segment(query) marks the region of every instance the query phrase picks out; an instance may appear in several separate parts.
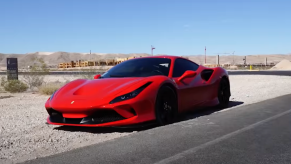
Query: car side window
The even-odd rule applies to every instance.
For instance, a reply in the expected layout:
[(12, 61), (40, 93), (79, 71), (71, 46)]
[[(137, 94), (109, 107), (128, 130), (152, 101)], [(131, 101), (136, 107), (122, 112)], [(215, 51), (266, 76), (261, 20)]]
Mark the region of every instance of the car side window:
[(196, 71), (198, 68), (200, 66), (190, 61), (183, 59), (176, 59), (175, 61), (173, 73), (173, 77), (179, 77), (183, 75), (185, 71), (190, 70)]

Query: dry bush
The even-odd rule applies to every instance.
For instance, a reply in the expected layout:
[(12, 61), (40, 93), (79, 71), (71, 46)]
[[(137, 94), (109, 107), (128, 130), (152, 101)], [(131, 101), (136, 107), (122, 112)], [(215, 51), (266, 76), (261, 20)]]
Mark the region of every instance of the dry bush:
[(4, 87), (4, 85), (7, 81), (5, 76), (2, 76), (0, 82), (0, 86), (3, 87)]
[(48, 70), (47, 66), (42, 58), (34, 58), (32, 59), (34, 63), (23, 76), (23, 81), (27, 83), (30, 89), (33, 89), (34, 87), (38, 87), (42, 85), (44, 82), (44, 78), (49, 72), (49, 68)]
[[(9, 80), (5, 82), (4, 85), (4, 90), (11, 93), (17, 93), (26, 91), (28, 88), (27, 84), (23, 83), (22, 81), (16, 80)], [(2, 85), (2, 82), (1, 83)]]
[(45, 84), (39, 87), (39, 91), (41, 94), (50, 95), (51, 95), (65, 84), (66, 83), (48, 83), (46, 84)]

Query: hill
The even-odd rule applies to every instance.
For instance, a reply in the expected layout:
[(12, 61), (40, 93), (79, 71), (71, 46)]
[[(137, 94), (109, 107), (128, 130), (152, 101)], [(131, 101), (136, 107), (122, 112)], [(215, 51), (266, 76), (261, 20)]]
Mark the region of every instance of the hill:
[[(38, 52), (23, 54), (6, 54), (0, 53), (0, 68), (6, 67), (6, 58), (10, 57), (14, 57), (18, 58), (19, 68), (27, 68), (27, 66), (32, 65), (32, 59), (35, 57), (42, 57), (46, 64), (53, 67), (58, 65), (58, 63), (73, 61), (80, 60), (91, 60), (108, 59), (117, 57), (124, 58), (136, 56), (148, 56), (151, 54), (141, 53), (122, 54), (100, 53), (91, 53), (93, 54), (85, 53), (79, 53), (65, 52), (59, 51), (61, 52)], [(291, 54), (283, 55), (285, 54), (273, 54), (271, 55), (247, 55), (246, 60), (248, 64), (265, 63), (265, 59), (267, 56), (268, 63), (273, 63), (277, 64), (284, 59), (291, 60)], [(221, 55), (219, 59), (221, 64), (233, 63), (239, 64), (243, 64), (243, 60), (244, 56)], [(187, 56), (190, 60), (194, 61), (199, 64), (204, 64), (204, 55), (190, 55), (192, 56)], [(207, 63), (216, 64), (216, 56), (207, 56), (206, 61)]]
[[(254, 64), (261, 63), (265, 64), (265, 60), (267, 57), (267, 63), (273, 63), (277, 64), (278, 63), (284, 59), (289, 60), (291, 60), (291, 54), (273, 54), (267, 55), (261, 54), (263, 55), (246, 55), (246, 63), (249, 64)], [(221, 65), (222, 64), (232, 64), (234, 60), (235, 65), (236, 64), (243, 64), (244, 62), (243, 57), (244, 59), (244, 56), (240, 56), (224, 55), (220, 55), (219, 60)], [(190, 56), (189, 59), (196, 62), (200, 64), (203, 64), (205, 59), (204, 55), (198, 55), (194, 56)], [(216, 64), (216, 56), (206, 56), (206, 63)]]
[(61, 52), (34, 52), (36, 53), (18, 54), (1, 54), (0, 52), (0, 67), (6, 67), (6, 58), (18, 58), (18, 62), (19, 68), (28, 68), (26, 67), (33, 64), (33, 58), (38, 57), (43, 58), (43, 59), (47, 65), (52, 66), (56, 66), (59, 64), (58, 63), (74, 61), (79, 60), (91, 60), (108, 59), (117, 57), (124, 58), (135, 56), (148, 56), (149, 54), (142, 53), (122, 54), (112, 54), (92, 53), (91, 54), (85, 53), (81, 53)]

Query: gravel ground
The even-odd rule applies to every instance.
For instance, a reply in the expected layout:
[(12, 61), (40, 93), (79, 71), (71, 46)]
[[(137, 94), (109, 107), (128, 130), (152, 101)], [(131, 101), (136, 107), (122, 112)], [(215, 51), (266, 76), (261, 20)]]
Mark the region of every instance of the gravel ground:
[[(50, 155), (74, 149), (80, 147), (113, 139), (128, 135), (136, 131), (128, 131), (122, 129), (94, 128), (75, 128), (47, 125), (46, 120), (47, 114), (44, 108), (44, 104), (49, 96), (39, 95), (28, 92), (19, 94), (0, 93), (0, 163), (13, 163)], [(290, 87), (291, 85), (291, 77), (277, 76), (251, 75), (230, 75), (232, 96), (231, 97), (231, 101), (243, 102), (242, 106), (253, 103), (291, 93)], [(65, 75), (67, 76), (48, 76), (45, 80), (49, 82), (56, 81), (64, 82), (68, 80), (72, 80), (79, 77)]]

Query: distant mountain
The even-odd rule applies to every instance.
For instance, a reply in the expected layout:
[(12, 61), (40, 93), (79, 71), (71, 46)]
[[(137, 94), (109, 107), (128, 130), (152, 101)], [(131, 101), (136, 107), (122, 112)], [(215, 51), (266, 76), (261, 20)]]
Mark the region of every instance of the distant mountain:
[[(261, 63), (265, 64), (266, 59), (267, 57), (267, 63), (273, 63), (277, 64), (278, 63), (284, 59), (289, 60), (291, 60), (291, 54), (271, 54), (269, 55), (246, 55), (246, 63), (249, 64), (256, 64)], [(219, 58), (219, 63), (222, 64), (232, 64), (233, 62), (236, 64), (243, 64), (244, 62), (244, 56), (240, 56), (224, 55), (220, 55)], [(189, 59), (196, 62), (196, 63), (201, 64), (205, 63), (205, 56), (203, 55), (195, 55), (193, 56), (189, 56)], [(213, 64), (217, 63), (216, 62), (216, 56), (206, 56), (206, 63)]]
[[(117, 57), (122, 58), (137, 56), (150, 56), (150, 54), (144, 53), (119, 54), (107, 53), (91, 53), (93, 54), (85, 53), (81, 53), (65, 52), (59, 51), (61, 52), (38, 52), (23, 54), (6, 54), (0, 53), (0, 67), (6, 67), (6, 58), (10, 57), (14, 57), (18, 58), (19, 68), (26, 68), (28, 66), (33, 64), (32, 59), (35, 57), (41, 57), (45, 61), (47, 65), (52, 66), (57, 66), (59, 63), (80, 60), (91, 60), (108, 59)], [(266, 56), (268, 63), (278, 63), (284, 59), (291, 60), (291, 54), (283, 55), (285, 54), (273, 54), (269, 55), (247, 55), (246, 59), (247, 63), (253, 64), (256, 63), (265, 63)], [(228, 56), (221, 55), (219, 59), (220, 64), (233, 63), (233, 61), (238, 64), (243, 64), (243, 56), (236, 56), (226, 55)], [(199, 64), (203, 64), (205, 61), (205, 55), (190, 55), (192, 56), (187, 56), (190, 60), (194, 61)], [(206, 63), (212, 64), (216, 64), (216, 56), (206, 56)], [(159, 55), (158, 53), (154, 55)]]
[(0, 52), (0, 67), (6, 67), (6, 58), (18, 58), (18, 62), (19, 68), (27, 67), (28, 66), (33, 64), (33, 58), (37, 57), (41, 58), (45, 61), (47, 65), (51, 66), (55, 66), (63, 62), (67, 62), (81, 60), (89, 60), (108, 59), (117, 57), (124, 58), (135, 56), (147, 56), (150, 54), (142, 53), (122, 54), (118, 54), (90, 53), (92, 54), (86, 53), (81, 53), (61, 52), (34, 52), (36, 53), (18, 54), (1, 54)]

